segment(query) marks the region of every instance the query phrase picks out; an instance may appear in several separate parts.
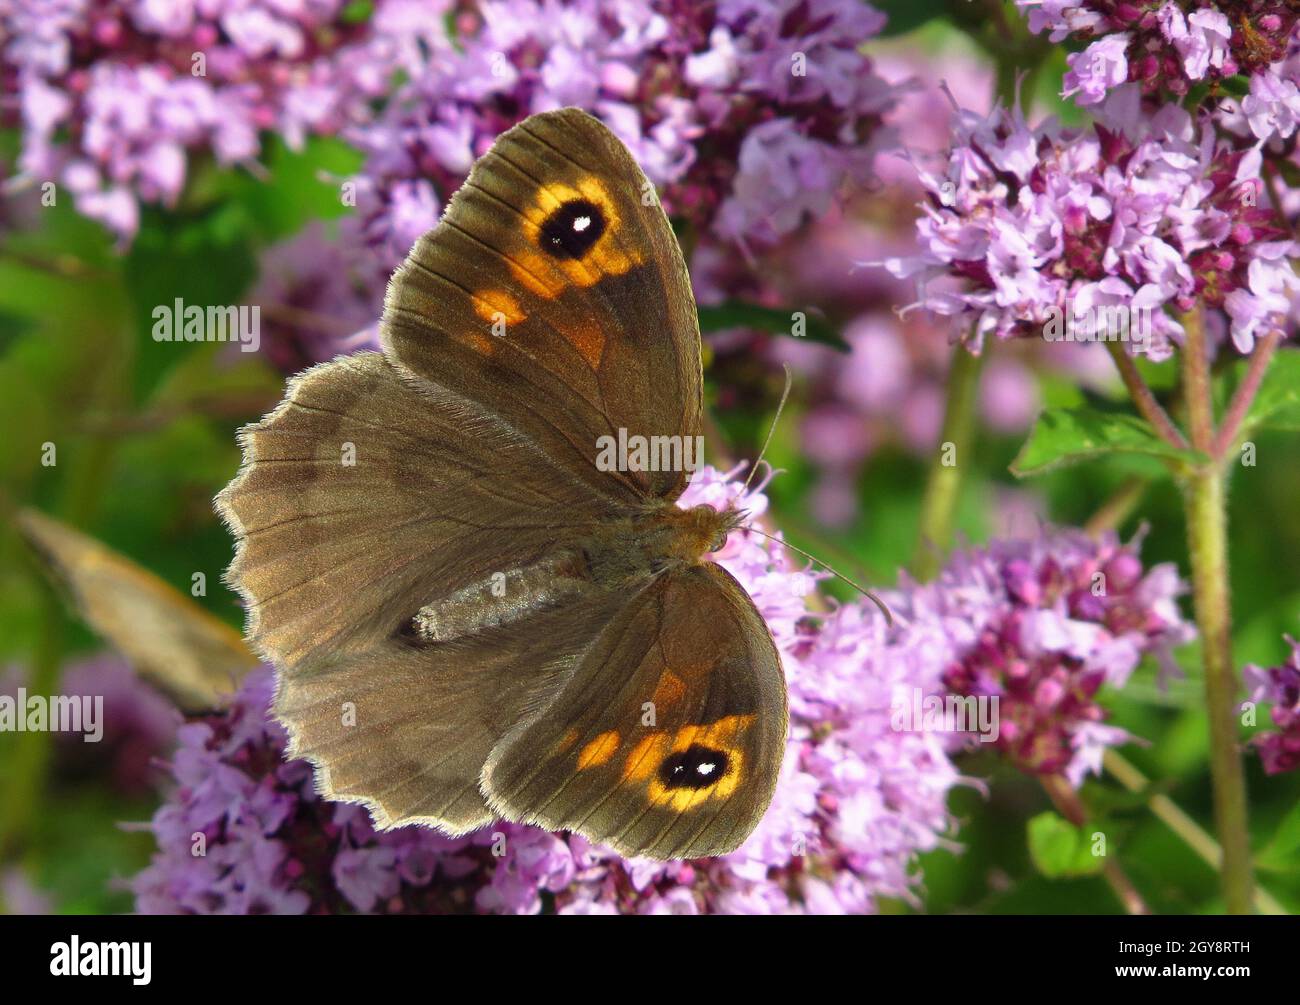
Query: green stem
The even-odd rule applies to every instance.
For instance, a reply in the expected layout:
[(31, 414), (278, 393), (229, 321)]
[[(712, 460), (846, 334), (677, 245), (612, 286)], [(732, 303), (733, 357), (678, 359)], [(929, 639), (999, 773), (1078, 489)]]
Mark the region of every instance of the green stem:
[(1214, 416), (1208, 345), (1201, 311), (1198, 307), (1180, 317), (1185, 333), (1185, 342), (1182, 353), (1184, 394), (1186, 402), (1188, 423), (1192, 444), (1195, 448), (1207, 453), (1211, 450), (1214, 434)]
[(1214, 812), (1217, 832), (1223, 851), (1221, 878), (1228, 913), (1250, 913), (1253, 882), (1247, 819), (1246, 786), (1238, 739), (1236, 674), (1232, 651), (1225, 499), (1225, 474), (1217, 464), (1209, 470), (1198, 470), (1187, 479), (1184, 492), (1192, 572), (1194, 610), (1201, 641), (1210, 737), (1211, 774), (1214, 788)]
[[(1078, 794), (1062, 775), (1044, 775), (1040, 779), (1047, 794), (1060, 814), (1076, 828), (1083, 828), (1087, 822), (1087, 811)], [(1133, 915), (1149, 915), (1151, 911), (1136, 888), (1115, 858), (1108, 856), (1104, 860), (1102, 872), (1103, 876), (1128, 914)]]
[(1223, 458), (1234, 445), (1246, 416), (1263, 381), (1264, 376), (1282, 337), (1282, 332), (1274, 330), (1258, 341), (1251, 355), (1246, 375), (1233, 397), (1212, 445), (1213, 455), (1217, 458)]
[(1164, 440), (1176, 448), (1185, 449), (1189, 444), (1157, 400), (1132, 359), (1124, 348), (1117, 343), (1110, 342), (1106, 344), (1123, 382), (1137, 408)]
[[(1238, 735), (1236, 710), (1237, 684), (1232, 646), (1226, 500), (1226, 465), (1216, 456), (1205, 465), (1192, 471), (1184, 481), (1184, 498), (1192, 576), (1194, 612), (1201, 640), (1210, 741), (1210, 761), (1216, 829), (1222, 849), (1221, 884), (1227, 911), (1237, 915), (1251, 912), (1253, 881), (1247, 815), (1246, 787)], [(1200, 310), (1195, 310), (1182, 317), (1186, 337), (1182, 357), (1188, 424), (1193, 445), (1208, 454), (1213, 450), (1215, 418), (1210, 380), (1208, 349)]]
[(928, 580), (938, 573), (951, 540), (964, 465), (968, 464), (974, 438), (974, 419), (982, 357), (975, 355), (960, 343), (955, 349), (947, 383), (947, 400), (939, 447), (931, 464), (922, 502), (917, 545), (912, 566), (913, 573), (919, 581)]
[[(1222, 850), (1211, 835), (1169, 797), (1159, 792), (1149, 795), (1147, 805), (1153, 815), (1162, 822), (1204, 861), (1217, 871), (1222, 865)], [(1142, 792), (1149, 784), (1149, 779), (1114, 749), (1109, 749), (1104, 756), (1104, 766), (1129, 792)], [(1290, 912), (1262, 886), (1256, 886), (1254, 896), (1255, 907), (1261, 914), (1286, 915)]]

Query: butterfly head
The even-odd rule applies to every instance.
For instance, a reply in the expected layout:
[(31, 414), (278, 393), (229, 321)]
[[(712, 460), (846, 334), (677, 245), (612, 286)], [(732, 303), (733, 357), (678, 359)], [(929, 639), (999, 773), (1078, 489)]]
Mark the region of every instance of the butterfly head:
[(698, 561), (707, 555), (721, 551), (725, 547), (730, 532), (740, 526), (745, 516), (743, 512), (733, 508), (719, 510), (707, 505), (698, 505), (685, 510), (678, 510), (675, 520), (679, 555), (689, 561)]

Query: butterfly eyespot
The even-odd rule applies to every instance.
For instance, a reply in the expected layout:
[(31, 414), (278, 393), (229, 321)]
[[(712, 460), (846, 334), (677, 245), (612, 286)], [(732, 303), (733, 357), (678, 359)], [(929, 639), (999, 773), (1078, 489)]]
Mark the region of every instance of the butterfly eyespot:
[(565, 203), (553, 212), (541, 226), (539, 239), (543, 250), (556, 257), (574, 259), (583, 257), (598, 241), (606, 229), (605, 215), (597, 205), (586, 199), (575, 199)]
[(703, 789), (714, 785), (728, 773), (729, 759), (725, 752), (696, 744), (684, 750), (673, 753), (662, 762), (659, 771), (660, 781), (666, 789)]

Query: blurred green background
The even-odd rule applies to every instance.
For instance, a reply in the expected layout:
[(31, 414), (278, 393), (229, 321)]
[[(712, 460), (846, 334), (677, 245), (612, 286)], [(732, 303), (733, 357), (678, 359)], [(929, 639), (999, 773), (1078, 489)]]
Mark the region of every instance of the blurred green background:
[[(79, 217), (65, 202), (41, 211), (36, 225), (8, 225), (0, 243), (0, 501), (6, 516), (0, 542), (0, 665), (22, 673), (31, 691), (51, 693), (68, 661), (102, 651), (103, 645), (70, 610), (12, 526), (16, 509), (33, 506), (99, 539), (188, 595), (194, 572), (205, 573), (208, 589), (196, 602), (235, 628), (243, 622), (237, 599), (219, 580), (231, 556), (231, 539), (212, 511), (211, 499), (239, 466), (234, 431), (278, 401), (284, 377), (259, 354), (241, 354), (219, 345), (154, 342), (150, 311), (176, 297), (195, 304), (246, 303), (264, 249), (315, 220), (331, 220), (346, 211), (322, 176), (354, 170), (358, 157), (339, 142), (312, 141), (298, 154), (277, 146), (266, 157), (271, 176), (263, 181), (195, 164), (184, 202), (171, 212), (147, 211), (132, 249), (120, 255), (102, 228)], [(48, 733), (0, 736), (0, 871), (14, 870), (58, 912), (128, 912), (132, 898), (113, 883), (146, 865), (153, 837), (120, 825), (149, 819), (159, 794), (115, 789), (104, 764), (68, 763)], [(1131, 796), (1109, 776), (1085, 785), (1084, 800), (1118, 846), (1127, 872), (1157, 912), (1194, 913), (1220, 909), (1213, 870), (1145, 807), (1152, 791), (1167, 795), (1206, 828), (1211, 806), (1199, 662), (1194, 644), (1177, 653), (1185, 676), (1162, 690), (1148, 662), (1122, 692), (1104, 697), (1116, 723), (1149, 742), (1123, 752), (1155, 784), (1146, 793)], [(986, 781), (988, 794), (968, 785), (953, 794), (960, 846), (924, 856), (923, 909), (928, 912), (1112, 913), (1120, 907), (1101, 877), (1045, 877), (1028, 855), (1027, 827), (1051, 805), (1036, 782), (988, 755), (961, 759), (963, 773)], [(1294, 435), (1272, 434), (1258, 439), (1258, 465), (1236, 470), (1231, 497), (1232, 585), (1237, 662), (1278, 663), (1284, 632), (1300, 635), (1300, 445)], [(768, 456), (785, 473), (770, 484), (774, 520), (795, 543), (888, 586), (913, 557), (925, 459), (888, 443), (873, 452), (857, 478), (861, 514), (842, 530), (820, 528), (809, 501), (817, 472), (800, 447), (800, 418), (816, 401), (798, 386)], [(959, 532), (973, 542), (985, 541), (996, 526), (1004, 487), (1037, 492), (1051, 521), (1080, 525), (1131, 478), (1145, 482), (1139, 505), (1120, 527), (1125, 538), (1145, 523), (1144, 563), (1173, 561), (1187, 574), (1184, 528), (1176, 489), (1154, 462), (1106, 460), (1019, 483), (1007, 470), (1024, 438), (980, 430), (974, 460), (967, 463), (958, 512)], [(1290, 912), (1300, 909), (1300, 773), (1266, 779), (1253, 756), (1246, 758), (1259, 880)], [(708, 396), (727, 403), (714, 416), (723, 441), (709, 446), (730, 456), (751, 456), (764, 434), (781, 387), (779, 367), (753, 368), (724, 346), (708, 353)], [(1044, 405), (1076, 403), (1084, 392), (1066, 376), (1039, 374)], [(1033, 89), (1048, 106), (1060, 70), (1054, 66)], [(3, 160), (16, 157), (16, 137), (4, 133)], [(41, 464), (47, 442), (58, 450), (54, 467)], [(1156, 384), (1170, 376), (1154, 366), (1147, 371)]]

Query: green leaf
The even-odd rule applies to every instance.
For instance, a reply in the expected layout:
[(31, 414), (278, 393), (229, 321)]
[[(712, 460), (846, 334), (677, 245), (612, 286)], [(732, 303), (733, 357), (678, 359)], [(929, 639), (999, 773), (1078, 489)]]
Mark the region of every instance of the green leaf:
[(369, 20), (373, 13), (374, 7), (373, 0), (353, 0), (343, 7), (339, 14), (339, 19), (346, 24), (359, 24)]
[(1077, 828), (1054, 812), (1048, 811), (1031, 818), (1027, 824), (1027, 839), (1031, 859), (1040, 873), (1050, 878), (1078, 877), (1095, 874), (1103, 868), (1104, 856), (1093, 854), (1091, 831)]
[(337, 138), (312, 137), (298, 150), (291, 149), (279, 138), (269, 139), (262, 157), (266, 173), (261, 179), (243, 172), (221, 171), (214, 183), (218, 194), (225, 193), (232, 197), (246, 213), (256, 233), (264, 240), (280, 240), (297, 233), (312, 220), (332, 220), (352, 212), (342, 198), (341, 182), (360, 169), (364, 157), (360, 152)]
[(1283, 872), (1293, 875), (1300, 866), (1300, 804), (1296, 804), (1283, 819), (1270, 841), (1257, 855), (1256, 864), (1261, 870)]
[[(731, 301), (720, 305), (699, 307), (698, 312), (701, 332), (713, 332), (735, 328), (750, 328), (791, 337), (801, 337), (847, 352), (849, 345), (825, 319), (801, 308), (780, 309), (736, 301)], [(802, 314), (806, 331), (803, 336), (794, 336), (795, 314)]]
[(886, 14), (887, 21), (878, 37), (887, 37), (899, 35), (909, 32), (946, 13), (948, 6), (947, 0), (884, 0), (876, 6)]
[[(1273, 359), (1243, 423), (1243, 431), (1266, 428), (1300, 431), (1300, 350), (1280, 350)], [(1235, 383), (1239, 383), (1249, 363), (1244, 360), (1234, 366)]]
[(1172, 447), (1164, 441), (1137, 415), (1125, 412), (1112, 412), (1087, 407), (1047, 409), (1040, 414), (1029, 437), (1010, 467), (1012, 473), (1021, 478), (1046, 472), (1066, 465), (1109, 454), (1136, 454), (1157, 457), (1167, 462), (1202, 463), (1206, 458), (1198, 451)]

